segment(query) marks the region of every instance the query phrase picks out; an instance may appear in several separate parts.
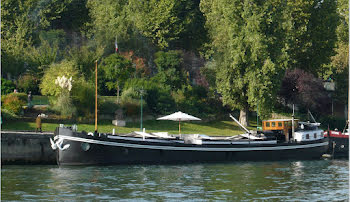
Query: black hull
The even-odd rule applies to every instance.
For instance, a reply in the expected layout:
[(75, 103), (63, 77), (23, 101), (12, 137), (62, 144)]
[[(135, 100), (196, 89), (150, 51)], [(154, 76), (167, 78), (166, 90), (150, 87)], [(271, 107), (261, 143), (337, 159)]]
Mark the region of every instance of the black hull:
[(334, 158), (349, 158), (349, 138), (341, 137), (329, 137), (329, 148), (327, 153), (331, 154)]
[[(328, 140), (325, 139), (307, 143), (279, 143), (275, 144), (261, 143), (258, 145), (253, 143), (239, 145), (229, 144), (224, 144), (220, 145), (216, 144), (191, 145), (177, 142), (173, 143), (161, 142), (142, 142), (142, 138), (138, 138), (140, 141), (120, 139), (111, 139), (104, 135), (100, 137), (92, 137), (63, 128), (57, 128), (56, 133), (65, 140), (63, 141), (64, 145), (70, 144), (69, 148), (65, 150), (58, 149), (57, 154), (57, 161), (59, 165), (99, 165), (122, 164), (168, 164), (177, 163), (216, 162), (254, 161), (269, 161), (292, 160), (290, 159), (300, 160), (319, 159), (328, 150)], [(82, 144), (89, 144), (89, 150), (84, 151)]]

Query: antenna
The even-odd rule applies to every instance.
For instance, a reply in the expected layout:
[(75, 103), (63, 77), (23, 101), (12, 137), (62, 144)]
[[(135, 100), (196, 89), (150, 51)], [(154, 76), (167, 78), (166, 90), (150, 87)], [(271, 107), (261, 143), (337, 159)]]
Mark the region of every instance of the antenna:
[(313, 122), (316, 123), (316, 121), (311, 112), (308, 110), (308, 114), (309, 114)]

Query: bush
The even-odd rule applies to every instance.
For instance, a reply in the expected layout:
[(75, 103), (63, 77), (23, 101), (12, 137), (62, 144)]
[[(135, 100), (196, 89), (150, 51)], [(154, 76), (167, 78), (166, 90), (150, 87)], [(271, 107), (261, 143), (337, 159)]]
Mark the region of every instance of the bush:
[(13, 92), (16, 87), (16, 85), (10, 80), (9, 80), (2, 78), (1, 81), (1, 94), (3, 95), (8, 94)]
[(73, 103), (76, 107), (78, 115), (88, 116), (89, 115), (94, 114), (95, 101), (95, 97), (94, 88), (93, 84), (88, 83), (84, 81), (81, 81), (74, 86), (72, 92)]
[(18, 87), (21, 92), (26, 92), (27, 94), (30, 90), (32, 93), (32, 94), (37, 95), (39, 91), (38, 83), (38, 79), (34, 76), (29, 74), (25, 74), (21, 76), (20, 77), (18, 80)]
[(83, 79), (78, 71), (76, 63), (71, 61), (67, 61), (65, 60), (58, 64), (53, 64), (47, 69), (45, 71), (44, 75), (42, 79), (42, 83), (40, 84), (40, 88), (42, 95), (55, 96), (59, 96), (62, 92), (62, 88), (55, 84), (55, 80), (59, 77), (66, 76), (64, 77), (68, 78), (72, 77), (72, 81), (73, 89), (80, 89), (78, 88), (74, 88), (76, 82), (78, 82)]
[(104, 114), (113, 114), (114, 116), (115, 111), (121, 107), (115, 102), (110, 100), (104, 100), (100, 99), (102, 100), (98, 101), (98, 107), (99, 113)]
[(124, 100), (122, 103), (122, 105), (126, 114), (126, 116), (132, 117), (133, 116), (137, 116), (140, 112), (140, 101), (135, 99), (127, 99), (129, 100)]
[(27, 95), (23, 93), (11, 93), (7, 95), (2, 97), (2, 107), (7, 110), (17, 115), (19, 115), (22, 111), (22, 106), (26, 105), (27, 104), (26, 99), (27, 99)]
[(56, 103), (51, 103), (53, 107), (52, 106), (52, 110), (59, 112), (62, 116), (71, 117), (75, 116), (77, 114), (77, 110), (75, 106), (74, 107), (73, 102), (70, 96), (66, 93), (62, 93), (57, 99), (55, 102)]

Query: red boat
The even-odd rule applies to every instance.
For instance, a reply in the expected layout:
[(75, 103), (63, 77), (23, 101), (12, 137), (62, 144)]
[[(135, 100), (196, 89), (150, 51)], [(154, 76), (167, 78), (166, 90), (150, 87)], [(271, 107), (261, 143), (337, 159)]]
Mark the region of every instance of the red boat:
[(344, 132), (336, 130), (329, 130), (324, 132), (324, 136), (329, 138), (329, 148), (328, 153), (332, 155), (335, 158), (348, 158), (349, 156), (349, 133), (346, 128), (342, 131)]

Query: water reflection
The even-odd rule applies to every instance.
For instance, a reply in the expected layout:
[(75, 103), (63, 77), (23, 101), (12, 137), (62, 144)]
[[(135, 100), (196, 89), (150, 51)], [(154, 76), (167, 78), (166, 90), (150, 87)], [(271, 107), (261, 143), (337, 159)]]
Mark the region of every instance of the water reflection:
[(183, 165), (147, 165), (125, 166), (80, 167), (34, 166), (4, 166), (2, 172), (2, 200), (50, 200), (54, 201), (61, 200), (136, 200), (185, 200), (192, 201), (215, 200), (245, 201), (258, 200), (290, 200), (294, 201), (311, 200), (348, 200), (348, 178), (349, 172), (348, 161), (289, 161), (284, 162), (244, 162), (228, 164), (205, 164)]

